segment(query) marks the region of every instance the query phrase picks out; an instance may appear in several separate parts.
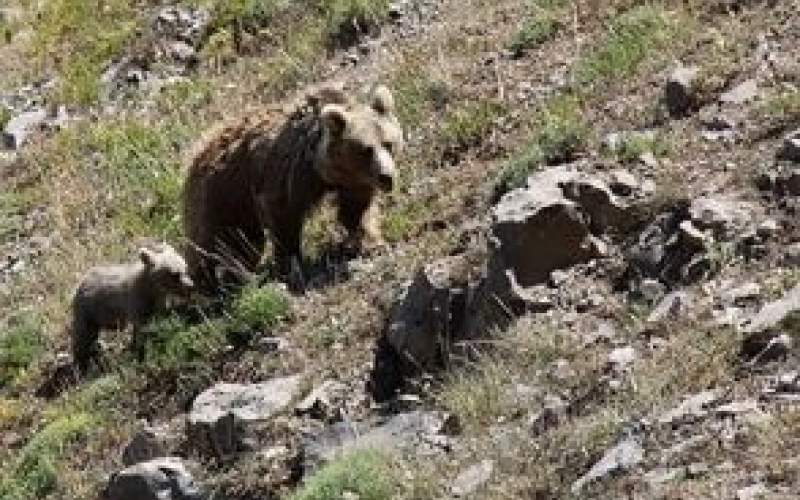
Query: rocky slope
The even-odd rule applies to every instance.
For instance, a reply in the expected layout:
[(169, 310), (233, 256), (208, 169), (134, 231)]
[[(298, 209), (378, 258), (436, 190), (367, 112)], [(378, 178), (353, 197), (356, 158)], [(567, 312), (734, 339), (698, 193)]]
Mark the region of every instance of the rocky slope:
[[(640, 2), (633, 0), (407, 0), (365, 10), (360, 2), (305, 2), (299, 12), (278, 2), (187, 3), (172, 7), (113, 2), (94, 21), (102, 47), (83, 41), (80, 22), (63, 14), (69, 0), (50, 0), (37, 15), (21, 6), (0, 9), (0, 68), (0, 109), (6, 149), (0, 152), (0, 498), (361, 498), (795, 498), (800, 494), (798, 336), (800, 332), (800, 231), (797, 214), (800, 191), (800, 5), (795, 1)], [(239, 108), (294, 101), (308, 85), (328, 80), (343, 81), (354, 90), (380, 81), (392, 86), (408, 139), (400, 187), (384, 201), (387, 247), (374, 255), (348, 259), (338, 248), (327, 209), (311, 222), (307, 238), (312, 287), (304, 296), (290, 296), (273, 284), (254, 286), (214, 304), (192, 304), (151, 324), (148, 359), (139, 363), (124, 349), (125, 335), (107, 336), (105, 368), (77, 382), (61, 353), (69, 350), (64, 324), (73, 279), (91, 263), (128, 256), (142, 236), (180, 240), (178, 212), (181, 159), (204, 129)]]

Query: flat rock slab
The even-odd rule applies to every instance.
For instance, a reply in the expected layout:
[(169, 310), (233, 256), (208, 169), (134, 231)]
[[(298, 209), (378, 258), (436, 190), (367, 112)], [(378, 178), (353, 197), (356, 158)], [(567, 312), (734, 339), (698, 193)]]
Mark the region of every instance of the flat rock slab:
[(356, 449), (373, 448), (389, 450), (406, 450), (415, 449), (417, 453), (443, 451), (450, 447), (450, 436), (458, 430), (451, 416), (442, 412), (418, 410), (399, 414), (372, 428), (363, 423), (349, 422), (339, 422), (328, 427), (318, 433), (305, 435), (303, 442), (304, 470), (309, 473), (325, 462), (344, 452)]
[(780, 299), (765, 305), (757, 314), (744, 323), (742, 329), (744, 333), (756, 333), (768, 330), (777, 326), (787, 318), (791, 314), (800, 311), (800, 284), (788, 292)]
[(489, 481), (494, 469), (494, 462), (487, 459), (464, 470), (455, 478), (451, 486), (451, 492), (455, 498), (463, 498), (474, 493)]
[(254, 384), (241, 384), (219, 383), (202, 393), (195, 399), (188, 417), (187, 432), (194, 448), (200, 451), (221, 457), (237, 450), (249, 425), (267, 421), (276, 414), (286, 409), (299, 392), (302, 376), (296, 375)]

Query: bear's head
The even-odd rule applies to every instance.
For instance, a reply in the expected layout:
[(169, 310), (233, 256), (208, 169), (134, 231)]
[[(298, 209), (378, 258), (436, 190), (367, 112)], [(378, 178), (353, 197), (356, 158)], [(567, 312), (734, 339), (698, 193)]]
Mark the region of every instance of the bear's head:
[(390, 90), (383, 86), (379, 86), (371, 93), (369, 105), (355, 102), (347, 104), (337, 103), (327, 104), (320, 110), (323, 132), (317, 162), (320, 175), (328, 183), (336, 186), (376, 188), (385, 191), (392, 190), (396, 178), (395, 157), (399, 152), (403, 144), (403, 133), (398, 120), (394, 113), (394, 102)]
[(194, 283), (190, 277), (185, 259), (170, 245), (164, 243), (153, 248), (142, 247), (139, 251), (139, 255), (148, 276), (156, 287), (165, 293), (186, 294), (194, 289)]

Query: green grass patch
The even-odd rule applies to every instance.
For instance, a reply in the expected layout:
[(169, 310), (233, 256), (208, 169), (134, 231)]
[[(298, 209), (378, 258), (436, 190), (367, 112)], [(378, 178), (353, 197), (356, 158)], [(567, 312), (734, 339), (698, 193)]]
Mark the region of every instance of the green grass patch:
[(386, 456), (375, 450), (358, 450), (342, 456), (327, 464), (307, 480), (300, 490), (288, 497), (292, 500), (338, 500), (346, 498), (345, 494), (349, 493), (360, 500), (387, 500), (392, 498), (393, 492), (389, 462)]
[(272, 285), (260, 286), (251, 285), (242, 289), (220, 316), (208, 318), (199, 323), (192, 323), (180, 314), (174, 313), (155, 318), (143, 327), (142, 333), (144, 337), (145, 347), (146, 365), (153, 369), (175, 369), (185, 366), (204, 362), (219, 353), (221, 349), (230, 343), (239, 344), (249, 341), (257, 332), (276, 327), (288, 317), (290, 309), (288, 296), (282, 291)]
[(763, 112), (772, 119), (779, 122), (783, 122), (795, 120), (800, 120), (800, 90), (789, 90), (774, 95), (765, 100), (763, 104), (759, 107)]
[(146, 359), (145, 364), (152, 369), (177, 369), (183, 366), (204, 362), (211, 356), (219, 351), (227, 342), (227, 325), (223, 319), (206, 320), (198, 324), (190, 324), (185, 318), (175, 314), (165, 316), (153, 319), (143, 329), (141, 333), (144, 337)]
[(98, 426), (97, 418), (88, 412), (65, 415), (52, 421), (39, 430), (22, 449), (0, 477), (0, 498), (7, 500), (38, 500), (55, 491), (58, 485), (59, 471), (59, 464), (64, 458), (72, 446), (90, 434)]
[(63, 181), (58, 193), (53, 193), (52, 208), (73, 224), (95, 226), (102, 224), (109, 230), (117, 230), (126, 238), (146, 236), (175, 240), (181, 233), (179, 212), (183, 178), (180, 149), (193, 138), (193, 129), (178, 120), (167, 120), (157, 123), (148, 123), (131, 119), (105, 121), (97, 123), (80, 123), (61, 132), (41, 151), (36, 152), (33, 162), (49, 176), (61, 176)]
[(96, 102), (100, 95), (100, 77), (106, 63), (120, 52), (125, 45), (134, 35), (143, 11), (134, 3), (124, 0), (106, 0), (100, 5), (82, 0), (53, 0), (40, 4), (33, 27), (32, 51), (44, 67), (53, 67), (61, 75), (54, 97), (58, 102), (76, 105), (90, 105)]
[(636, 133), (627, 134), (623, 133), (619, 139), (619, 142), (610, 150), (607, 153), (621, 163), (633, 163), (637, 161), (646, 153), (650, 153), (657, 157), (664, 157), (668, 155), (670, 150), (669, 144), (661, 137), (656, 134)]
[(499, 199), (505, 192), (524, 186), (527, 179), (533, 172), (546, 165), (571, 161), (585, 146), (588, 136), (588, 128), (580, 116), (581, 109), (579, 100), (575, 96), (566, 95), (552, 99), (536, 117), (533, 126), (534, 131), (532, 140), (502, 168), (495, 183), (495, 199)]
[(426, 115), (434, 109), (444, 106), (448, 98), (449, 90), (447, 84), (432, 75), (428, 66), (418, 59), (414, 58), (411, 63), (404, 65), (395, 72), (392, 78), (392, 85), (396, 111), (397, 116), (404, 128), (419, 127)]
[(0, 192), (0, 241), (4, 241), (13, 236), (20, 228), (25, 215), (35, 202), (37, 198), (36, 194), (33, 189), (27, 189), (17, 188), (12, 191)]
[(0, 388), (12, 383), (21, 374), (40, 356), (44, 349), (43, 323), (40, 317), (32, 313), (23, 312), (10, 317), (5, 320), (0, 330)]
[(505, 108), (503, 104), (492, 100), (483, 99), (475, 101), (465, 101), (448, 110), (442, 121), (440, 138), (446, 145), (456, 148), (464, 148), (476, 145), (491, 131), (497, 119), (505, 113)]
[(576, 69), (576, 79), (579, 84), (599, 83), (626, 77), (634, 73), (640, 65), (659, 50), (665, 48), (679, 37), (681, 33), (676, 23), (665, 10), (656, 6), (644, 5), (633, 8), (614, 19), (603, 42), (578, 62)]
[(509, 45), (509, 49), (516, 57), (520, 57), (527, 51), (533, 49), (546, 42), (553, 39), (563, 26), (553, 14), (549, 12), (539, 12), (526, 19), (522, 26), (514, 35)]

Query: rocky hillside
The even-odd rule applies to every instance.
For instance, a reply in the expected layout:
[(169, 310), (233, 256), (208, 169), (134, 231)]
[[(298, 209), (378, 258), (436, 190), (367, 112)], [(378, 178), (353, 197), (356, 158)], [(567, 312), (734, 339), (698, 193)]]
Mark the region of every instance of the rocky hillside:
[[(311, 499), (800, 498), (800, 70), (800, 3), (796, 0), (716, 0), (673, 2), (629, 0), (209, 0), (156, 1), (6, 0), (0, 9), (0, 499)], [(314, 84), (339, 81), (355, 94), (379, 82), (391, 87), (406, 134), (399, 184), (381, 200), (386, 247), (354, 258), (345, 252), (329, 206), (309, 221), (305, 237), (309, 290), (292, 295), (270, 275), (224, 297), (181, 304), (148, 324), (144, 360), (128, 351), (128, 332), (102, 334), (103, 366), (79, 379), (70, 366), (68, 320), (71, 295), (82, 272), (100, 262), (127, 262), (144, 241), (182, 242), (180, 195), (187, 155), (206, 129), (266, 105), (291, 106)]]

